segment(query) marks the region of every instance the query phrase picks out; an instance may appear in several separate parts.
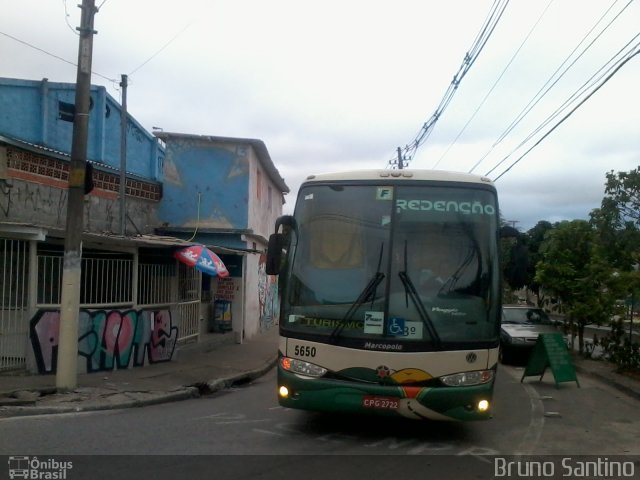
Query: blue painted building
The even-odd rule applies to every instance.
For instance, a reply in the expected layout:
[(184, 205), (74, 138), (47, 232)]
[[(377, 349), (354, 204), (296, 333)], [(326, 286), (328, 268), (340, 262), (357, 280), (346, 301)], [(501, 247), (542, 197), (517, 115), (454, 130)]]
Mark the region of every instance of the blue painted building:
[[(277, 283), (264, 274), (264, 250), (288, 189), (278, 173), (262, 141), (174, 134), (151, 135), (131, 115), (127, 115), (126, 234), (120, 236), (119, 213), (121, 106), (100, 86), (92, 86), (87, 159), (93, 168), (94, 189), (85, 198), (83, 248), (83, 288), (80, 307), (88, 312), (90, 333), (97, 338), (109, 331), (132, 331), (124, 329), (100, 329), (96, 309), (123, 325), (132, 320), (124, 314), (129, 312), (161, 318), (171, 335), (170, 345), (199, 339), (207, 331), (215, 303), (240, 342), (273, 323), (277, 316)], [(76, 84), (0, 78), (0, 263), (5, 273), (0, 279), (0, 290), (11, 293), (0, 298), (0, 370), (25, 366), (30, 325), (49, 328), (41, 339), (55, 339), (59, 305)], [(222, 256), (231, 274), (227, 279), (209, 278), (173, 259), (175, 250), (191, 243), (203, 243)], [(31, 331), (32, 356), (44, 355), (41, 365), (48, 365), (53, 351), (44, 350)], [(80, 351), (79, 362), (86, 362), (104, 351)], [(149, 361), (169, 361), (173, 350), (163, 357), (149, 357)], [(119, 367), (129, 365), (128, 359), (119, 359)]]
[[(72, 139), (75, 96), (75, 84), (50, 82), (46, 78), (40, 81), (0, 78), (0, 134), (59, 152), (70, 152)], [(105, 87), (93, 85), (91, 89), (87, 159), (98, 164), (120, 170), (120, 137), (121, 107), (106, 91)], [(163, 150), (155, 138), (140, 125), (134, 118), (129, 115), (127, 125), (127, 172), (141, 178), (156, 181), (162, 181), (162, 168)]]
[(221, 246), (247, 252), (240, 258), (231, 256), (223, 257), (224, 262), (239, 265), (230, 280), (215, 279), (211, 286), (212, 299), (223, 297), (232, 301), (233, 330), (244, 336), (250, 337), (261, 329), (268, 328), (277, 318), (278, 301), (277, 284), (274, 278), (267, 276), (264, 270), (266, 248), (269, 235), (273, 232), (275, 221), (282, 213), (284, 198), (289, 189), (275, 167), (264, 142), (256, 139), (222, 137), (163, 132), (155, 132), (156, 136), (165, 142), (164, 177), (164, 197), (159, 209), (159, 216), (165, 224), (157, 232), (194, 241), (201, 244)]

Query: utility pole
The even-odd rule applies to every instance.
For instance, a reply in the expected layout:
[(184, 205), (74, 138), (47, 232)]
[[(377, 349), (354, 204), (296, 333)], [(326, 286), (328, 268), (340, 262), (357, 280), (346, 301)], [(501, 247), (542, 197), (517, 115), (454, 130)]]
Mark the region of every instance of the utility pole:
[(401, 149), (399, 146), (397, 149), (398, 161), (397, 159), (398, 165), (398, 169), (403, 169), (403, 161)]
[(56, 387), (59, 392), (76, 389), (77, 383), (78, 328), (80, 296), (82, 256), (82, 242), (87, 144), (88, 134), (93, 40), (94, 31), (93, 22), (96, 11), (95, 0), (83, 0), (81, 7), (81, 24), (78, 30), (80, 34), (75, 99), (75, 110), (69, 176), (63, 274), (63, 279), (60, 318), (59, 342), (57, 356)]
[(120, 163), (120, 231), (122, 236), (126, 236), (126, 168), (127, 134), (127, 93), (128, 77), (124, 73), (121, 77), (122, 96), (121, 117), (121, 140)]

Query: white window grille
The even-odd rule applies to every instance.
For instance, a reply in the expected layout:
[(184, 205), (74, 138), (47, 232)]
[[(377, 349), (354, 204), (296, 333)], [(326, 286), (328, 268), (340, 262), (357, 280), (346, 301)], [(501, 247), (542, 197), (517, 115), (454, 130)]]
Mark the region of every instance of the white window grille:
[(0, 370), (23, 368), (25, 365), (28, 330), (28, 260), (29, 244), (24, 241), (0, 238)]
[[(80, 289), (80, 307), (95, 308), (133, 304), (132, 291), (132, 269), (133, 261), (130, 255), (118, 253), (116, 258), (100, 258), (96, 255), (87, 257), (82, 259), (82, 272)], [(63, 255), (38, 255), (38, 273), (37, 306), (41, 308), (59, 306), (61, 301), (61, 296), (63, 276)]]
[(176, 269), (174, 264), (144, 264), (140, 263), (138, 267), (138, 295), (137, 304), (141, 306), (164, 305), (169, 304), (174, 302), (174, 291), (172, 287), (174, 281)]
[(121, 258), (82, 258), (82, 271), (80, 305), (85, 306), (100, 307), (113, 306), (133, 303), (132, 292), (132, 268), (133, 262), (132, 258), (125, 259)]
[(191, 267), (178, 263), (178, 299), (177, 304), (178, 316), (180, 319), (179, 336), (178, 340), (184, 342), (198, 337), (199, 333), (200, 301), (202, 279), (201, 278), (201, 272)]
[(38, 255), (37, 263), (38, 267), (37, 306), (41, 307), (56, 306), (60, 304), (63, 266), (63, 257), (50, 255)]

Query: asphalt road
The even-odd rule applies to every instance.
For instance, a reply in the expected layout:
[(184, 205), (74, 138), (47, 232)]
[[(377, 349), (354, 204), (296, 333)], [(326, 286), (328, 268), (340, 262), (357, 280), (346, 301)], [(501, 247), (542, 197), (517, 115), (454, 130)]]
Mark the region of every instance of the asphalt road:
[[(521, 380), (522, 368), (502, 365), (498, 373), (494, 403), (494, 419), (484, 422), (454, 423), (402, 421), (363, 416), (336, 416), (283, 409), (276, 404), (274, 371), (248, 385), (203, 398), (136, 409), (0, 419), (0, 454), (13, 456), (122, 455), (126, 457), (74, 457), (78, 474), (86, 467), (93, 478), (122, 478), (126, 473), (138, 471), (139, 478), (163, 478), (162, 474), (177, 473), (173, 466), (178, 463), (189, 476), (168, 478), (199, 478), (214, 467), (219, 478), (273, 478), (285, 468), (297, 470), (301, 479), (320, 478), (321, 469), (344, 462), (351, 475), (370, 467), (374, 472), (394, 471), (400, 463), (407, 474), (428, 464), (431, 472), (466, 479), (465, 474), (493, 469), (494, 457), (532, 455), (596, 456), (640, 455), (640, 445), (637, 440), (640, 427), (639, 402), (589, 378), (580, 378), (580, 388), (574, 383), (564, 383), (557, 389), (549, 372), (540, 383), (537, 378)], [(202, 455), (206, 457), (174, 457), (177, 455)], [(96, 471), (116, 476), (95, 476)], [(131, 455), (149, 455), (153, 457), (127, 457)], [(398, 464), (397, 455), (404, 457)], [(487, 478), (483, 475), (467, 478)]]

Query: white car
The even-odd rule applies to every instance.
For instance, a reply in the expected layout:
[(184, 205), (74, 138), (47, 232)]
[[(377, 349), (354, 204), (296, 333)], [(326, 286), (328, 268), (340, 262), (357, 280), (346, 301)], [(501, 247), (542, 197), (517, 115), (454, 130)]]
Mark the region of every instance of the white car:
[(541, 308), (529, 306), (517, 305), (504, 305), (502, 311), (502, 319), (500, 335), (500, 349), (501, 359), (503, 363), (507, 363), (517, 357), (521, 357), (526, 360), (529, 356), (537, 340), (539, 334), (544, 333), (557, 332), (554, 324), (547, 314)]

